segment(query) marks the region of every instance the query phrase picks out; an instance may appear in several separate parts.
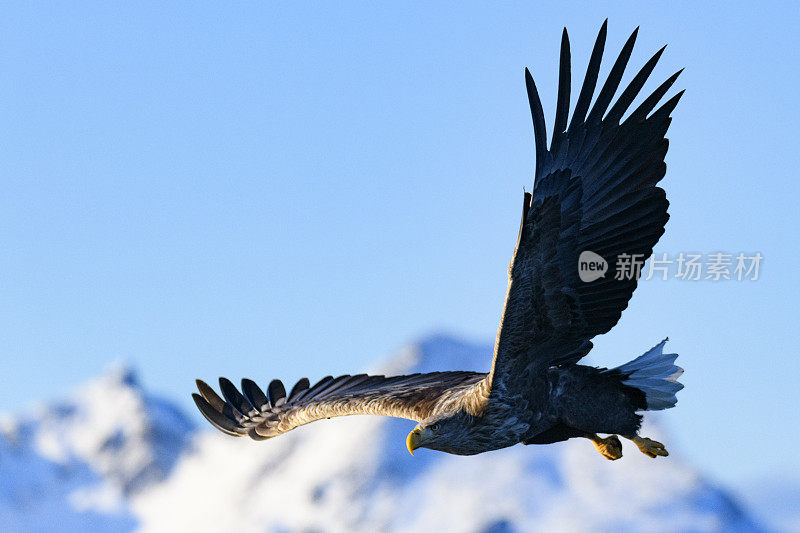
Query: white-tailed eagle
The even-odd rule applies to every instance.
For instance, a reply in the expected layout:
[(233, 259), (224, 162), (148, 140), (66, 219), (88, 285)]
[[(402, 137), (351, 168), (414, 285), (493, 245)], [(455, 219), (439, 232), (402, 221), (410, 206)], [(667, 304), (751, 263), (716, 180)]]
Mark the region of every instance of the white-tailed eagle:
[(666, 195), (657, 184), (665, 175), (668, 143), (665, 134), (683, 90), (657, 107), (681, 71), (668, 78), (623, 119), (662, 54), (663, 48), (649, 59), (611, 105), (636, 40), (638, 28), (625, 43), (590, 109), (597, 82), (608, 26), (602, 24), (571, 119), (569, 115), (571, 82), (570, 49), (566, 28), (562, 35), (559, 80), (553, 135), (548, 149), (543, 109), (530, 71), (524, 71), (534, 130), (536, 161), (534, 192), (524, 194), (522, 221), (510, 268), (507, 294), (489, 373), (439, 372), (388, 377), (362, 374), (323, 378), (312, 386), (304, 377), (287, 393), (279, 379), (269, 383), (266, 393), (252, 380), (242, 379), (241, 392), (226, 378), (220, 378), (221, 396), (198, 379), (199, 394), (192, 395), (199, 409), (216, 428), (229, 435), (265, 440), (313, 421), (339, 416), (368, 414), (407, 418), (418, 423), (406, 440), (410, 453), (421, 447), (468, 456), (517, 444), (545, 444), (577, 437), (590, 438), (603, 456), (615, 460), (622, 455), (618, 434), (634, 441), (642, 452), (652, 457), (668, 455), (662, 444), (638, 435), (642, 417), (638, 412), (674, 407), (682, 369), (674, 365), (677, 354), (663, 354), (664, 341), (631, 362), (610, 370), (577, 364), (592, 348), (591, 338), (609, 331), (619, 319), (637, 285), (637, 276), (618, 276), (611, 272), (587, 282), (579, 274), (579, 256), (588, 250), (614, 266), (623, 257), (648, 258), (668, 221)]

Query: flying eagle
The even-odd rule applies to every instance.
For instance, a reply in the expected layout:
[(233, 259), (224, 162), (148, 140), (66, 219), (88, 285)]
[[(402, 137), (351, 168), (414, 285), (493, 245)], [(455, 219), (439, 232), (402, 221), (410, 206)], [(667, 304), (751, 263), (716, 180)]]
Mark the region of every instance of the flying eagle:
[(249, 436), (256, 441), (271, 438), (313, 421), (345, 415), (382, 415), (409, 419), (418, 423), (406, 440), (410, 453), (420, 447), (467, 456), (518, 444), (546, 444), (578, 437), (589, 438), (604, 457), (613, 460), (623, 455), (618, 434), (631, 440), (649, 457), (669, 455), (662, 444), (639, 435), (643, 411), (666, 409), (676, 405), (676, 393), (684, 386), (676, 381), (683, 370), (674, 364), (677, 354), (663, 354), (665, 340), (634, 360), (611, 370), (576, 364), (592, 349), (591, 338), (609, 331), (617, 322), (637, 286), (638, 276), (605, 274), (590, 281), (581, 278), (579, 259), (585, 251), (600, 266), (649, 257), (668, 220), (666, 195), (656, 184), (665, 176), (668, 144), (665, 134), (683, 90), (655, 109), (681, 72), (675, 73), (650, 94), (622, 121), (665, 48), (660, 49), (638, 72), (611, 106), (632, 51), (638, 27), (625, 43), (591, 109), (607, 32), (607, 20), (598, 34), (572, 117), (568, 124), (571, 82), (570, 49), (566, 28), (562, 34), (558, 91), (552, 140), (548, 149), (543, 109), (530, 71), (524, 73), (533, 124), (536, 156), (535, 183), (532, 193), (524, 193), (522, 220), (508, 275), (508, 289), (489, 373), (458, 371), (391, 376), (361, 374), (324, 377), (313, 386), (304, 377), (287, 393), (280, 380), (270, 382), (265, 393), (253, 380), (242, 379), (241, 392), (226, 378), (219, 379), (222, 398), (203, 381), (196, 380), (200, 394), (192, 394), (198, 409), (217, 429), (231, 436)]

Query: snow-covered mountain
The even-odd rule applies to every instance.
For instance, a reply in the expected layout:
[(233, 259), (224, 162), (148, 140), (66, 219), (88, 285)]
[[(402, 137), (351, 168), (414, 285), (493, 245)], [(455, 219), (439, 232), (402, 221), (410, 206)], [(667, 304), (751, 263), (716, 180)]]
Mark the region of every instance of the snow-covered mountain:
[(71, 398), (52, 404), (38, 406), (29, 414), (16, 418), (6, 415), (0, 424), (0, 531), (135, 530), (138, 519), (131, 514), (129, 503), (133, 497), (166, 480), (179, 458), (190, 449), (195, 429), (189, 418), (169, 403), (145, 393), (129, 368), (114, 368), (106, 374), (78, 389)]
[[(41, 407), (28, 415), (4, 418), (0, 431), (0, 531), (237, 531), (397, 531), (404, 530), (495, 533), (536, 531), (760, 531), (759, 527), (725, 490), (714, 485), (678, 457), (651, 460), (628, 445), (621, 461), (607, 462), (583, 439), (547, 446), (519, 446), (471, 457), (457, 457), (422, 449), (414, 458), (405, 449), (405, 435), (413, 426), (412, 422), (376, 417), (354, 417), (315, 423), (268, 442), (233, 439), (209, 428), (198, 432), (188, 417), (173, 406), (146, 393), (130, 370), (118, 369), (87, 384), (66, 401)], [(389, 373), (458, 369), (485, 370), (491, 347), (466, 343), (436, 335), (407, 348), (378, 370)], [(659, 428), (650, 426), (646, 433), (658, 438)]]

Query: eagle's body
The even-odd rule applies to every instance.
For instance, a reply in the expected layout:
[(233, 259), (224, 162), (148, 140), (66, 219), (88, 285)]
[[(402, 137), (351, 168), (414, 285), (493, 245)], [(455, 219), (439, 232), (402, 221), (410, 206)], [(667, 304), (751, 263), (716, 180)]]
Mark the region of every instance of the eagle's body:
[(195, 402), (209, 421), (224, 433), (260, 440), (273, 437), (307, 423), (336, 416), (367, 414), (401, 417), (419, 422), (406, 441), (410, 451), (422, 447), (468, 456), (517, 444), (545, 444), (575, 437), (589, 437), (606, 458), (615, 459), (622, 455), (617, 433), (633, 440), (646, 455), (667, 455), (663, 445), (637, 435), (642, 418), (638, 411), (672, 408), (681, 385), (676, 380), (682, 370), (673, 364), (677, 354), (663, 354), (665, 340), (635, 360), (611, 370), (576, 364), (592, 349), (591, 338), (614, 327), (637, 285), (638, 277), (609, 274), (587, 282), (579, 276), (579, 257), (587, 251), (604, 258), (611, 267), (630, 259), (644, 261), (663, 232), (668, 216), (665, 192), (656, 185), (665, 175), (666, 131), (682, 91), (653, 111), (679, 74), (672, 75), (621, 122), (664, 49), (660, 49), (644, 66), (608, 110), (632, 50), (637, 31), (629, 38), (590, 110), (605, 41), (605, 22), (596, 42), (571, 121), (567, 126), (570, 100), (570, 45), (564, 30), (554, 133), (548, 150), (542, 106), (530, 72), (525, 72), (536, 143), (536, 179), (532, 194), (525, 193), (519, 236), (509, 269), (509, 285), (490, 372), (440, 372), (389, 377), (361, 375), (324, 378), (312, 387), (307, 379), (300, 380), (288, 394), (279, 380), (272, 380), (265, 394), (252, 380), (243, 380), (240, 393), (228, 379), (219, 379), (223, 399), (201, 380)]

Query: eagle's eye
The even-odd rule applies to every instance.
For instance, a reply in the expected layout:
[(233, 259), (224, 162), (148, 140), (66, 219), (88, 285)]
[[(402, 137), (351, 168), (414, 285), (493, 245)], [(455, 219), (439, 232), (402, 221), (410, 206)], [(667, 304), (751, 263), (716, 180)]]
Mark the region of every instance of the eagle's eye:
[(435, 423), (431, 425), (430, 428), (432, 432), (438, 432), (440, 429), (440, 425), (439, 423)]

